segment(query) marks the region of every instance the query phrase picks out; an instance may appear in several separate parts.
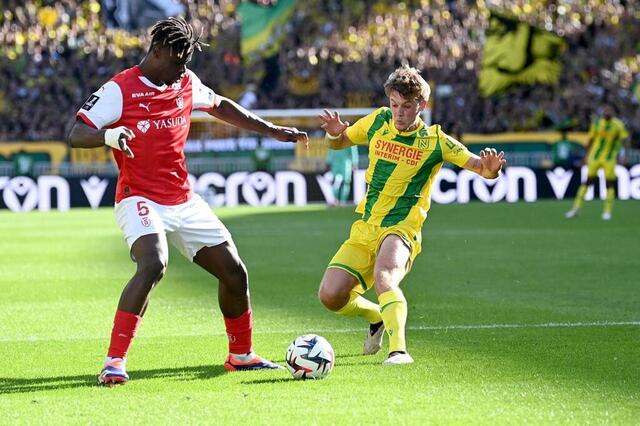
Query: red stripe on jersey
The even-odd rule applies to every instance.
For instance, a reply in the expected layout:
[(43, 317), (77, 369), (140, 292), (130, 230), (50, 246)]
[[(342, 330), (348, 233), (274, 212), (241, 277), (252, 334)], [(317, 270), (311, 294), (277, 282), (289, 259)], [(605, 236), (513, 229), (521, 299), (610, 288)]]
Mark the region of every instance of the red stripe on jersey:
[(107, 127), (111, 128), (125, 126), (134, 132), (135, 138), (128, 143), (135, 157), (129, 158), (121, 151), (113, 149), (113, 154), (119, 168), (119, 173), (116, 191), (116, 203), (129, 196), (143, 196), (163, 205), (176, 205), (187, 201), (192, 196), (184, 152), (184, 147), (189, 131), (192, 108), (192, 81), (189, 73), (185, 73), (179, 82), (161, 91), (144, 83), (140, 78), (143, 76), (137, 65), (116, 75), (112, 79), (120, 88), (123, 98), (121, 119)]

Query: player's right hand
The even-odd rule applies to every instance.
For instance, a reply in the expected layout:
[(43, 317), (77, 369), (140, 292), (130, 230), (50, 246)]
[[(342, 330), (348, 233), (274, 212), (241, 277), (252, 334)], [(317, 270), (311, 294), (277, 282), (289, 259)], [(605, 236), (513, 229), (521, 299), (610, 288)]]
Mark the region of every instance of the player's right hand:
[(349, 122), (344, 122), (340, 119), (339, 114), (337, 111), (332, 112), (326, 109), (325, 109), (323, 114), (317, 116), (324, 122), (320, 127), (328, 133), (332, 137), (338, 137), (349, 127)]
[(134, 154), (128, 145), (128, 142), (134, 138), (135, 134), (131, 130), (124, 126), (120, 126), (112, 129), (107, 129), (104, 136), (105, 140), (105, 144), (113, 148), (123, 151), (128, 158), (134, 158)]
[(298, 130), (299, 129), (293, 127), (275, 126), (271, 126), (271, 136), (278, 140), (282, 142), (289, 142), (300, 143), (304, 144), (305, 148), (308, 148), (308, 141), (309, 143), (308, 135), (306, 132)]

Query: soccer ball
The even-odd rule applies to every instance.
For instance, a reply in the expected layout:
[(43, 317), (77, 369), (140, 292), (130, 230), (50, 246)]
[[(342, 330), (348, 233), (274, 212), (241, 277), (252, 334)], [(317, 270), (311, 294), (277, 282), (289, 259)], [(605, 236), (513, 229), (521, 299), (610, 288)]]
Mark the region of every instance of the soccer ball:
[(287, 368), (295, 379), (321, 379), (327, 376), (332, 371), (335, 360), (335, 355), (333, 349), (327, 340), (320, 336), (313, 334), (307, 334), (297, 338), (289, 345), (285, 356)]

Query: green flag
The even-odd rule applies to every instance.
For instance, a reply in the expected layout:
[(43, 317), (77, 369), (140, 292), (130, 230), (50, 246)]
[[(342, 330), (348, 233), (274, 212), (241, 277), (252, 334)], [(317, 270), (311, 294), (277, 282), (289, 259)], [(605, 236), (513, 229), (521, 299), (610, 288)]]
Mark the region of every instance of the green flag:
[(482, 64), (479, 77), (479, 87), (482, 95), (487, 96), (497, 93), (515, 84), (557, 84), (561, 71), (559, 57), (566, 45), (562, 38), (550, 32), (538, 29), (526, 23), (497, 14), (493, 12), (490, 16), (483, 53)]
[(271, 56), (276, 53), (279, 48), (280, 42), (285, 33), (285, 24), (291, 14), (296, 3), (296, 0), (278, 0), (276, 3), (268, 6), (261, 6), (248, 1), (243, 1), (238, 7), (237, 12), (241, 19), (241, 52), (243, 59), (247, 62), (251, 62), (257, 59)]

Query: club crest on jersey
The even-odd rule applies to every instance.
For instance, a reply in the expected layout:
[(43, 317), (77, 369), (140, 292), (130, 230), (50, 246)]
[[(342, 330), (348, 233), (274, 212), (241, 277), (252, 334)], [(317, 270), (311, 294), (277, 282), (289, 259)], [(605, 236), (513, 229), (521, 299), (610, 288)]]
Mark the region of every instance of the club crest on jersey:
[(180, 96), (176, 99), (176, 103), (179, 109), (182, 109), (184, 107), (184, 103), (183, 98), (184, 97)]
[(416, 141), (417, 147), (420, 149), (428, 149), (429, 147), (429, 139), (427, 138), (417, 138)]
[(137, 123), (137, 127), (142, 133), (146, 133), (149, 130), (150, 126), (150, 121), (148, 120), (142, 120)]

